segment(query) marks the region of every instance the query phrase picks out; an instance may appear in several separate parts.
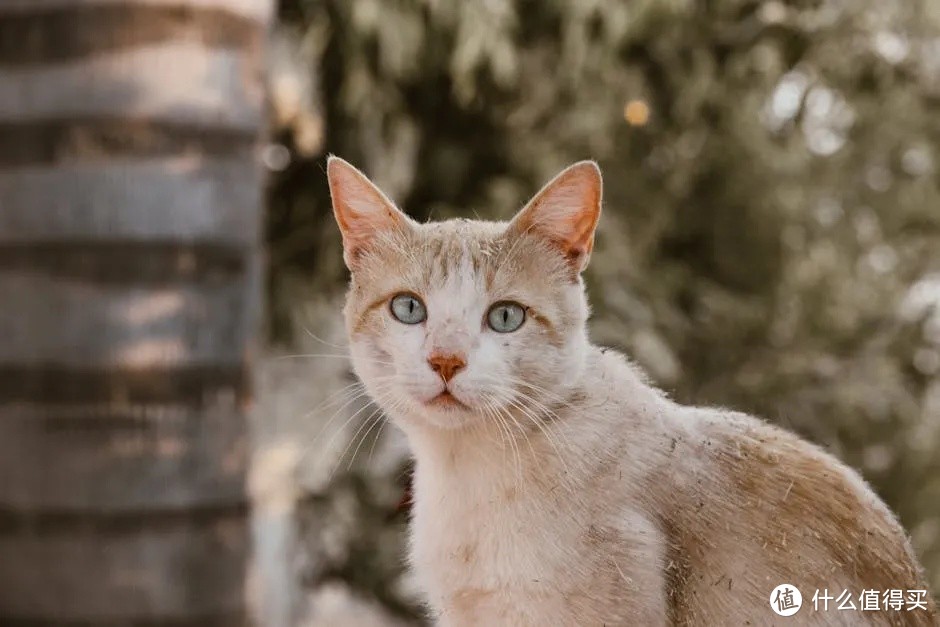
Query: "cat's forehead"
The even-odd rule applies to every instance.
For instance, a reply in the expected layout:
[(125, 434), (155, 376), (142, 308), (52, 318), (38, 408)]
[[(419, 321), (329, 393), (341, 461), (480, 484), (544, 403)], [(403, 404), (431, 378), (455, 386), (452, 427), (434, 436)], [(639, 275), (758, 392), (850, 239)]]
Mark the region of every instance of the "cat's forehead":
[(417, 237), (429, 243), (436, 243), (442, 246), (453, 246), (464, 244), (472, 249), (490, 246), (500, 243), (505, 238), (508, 223), (503, 222), (476, 220), (460, 218), (448, 220), (419, 224), (416, 233)]
[(416, 247), (421, 250), (428, 263), (435, 261), (445, 265), (469, 264), (475, 267), (485, 265), (506, 243), (506, 223), (458, 219), (439, 222), (433, 222), (420, 225), (414, 234)]
[(424, 287), (429, 289), (453, 287), (463, 290), (474, 284), (483, 289), (492, 284), (502, 255), (507, 245), (506, 225), (501, 223), (466, 220), (449, 220), (421, 225), (415, 234), (415, 260), (417, 264), (414, 269)]
[(535, 288), (552, 280), (551, 263), (546, 264), (545, 254), (536, 243), (525, 238), (509, 237), (506, 222), (457, 219), (419, 224), (403, 239), (380, 246), (374, 261), (370, 266), (367, 281), (380, 291), (408, 288), (425, 295), (431, 291), (464, 292), (472, 287), (472, 292), (481, 293), (504, 292), (522, 287)]

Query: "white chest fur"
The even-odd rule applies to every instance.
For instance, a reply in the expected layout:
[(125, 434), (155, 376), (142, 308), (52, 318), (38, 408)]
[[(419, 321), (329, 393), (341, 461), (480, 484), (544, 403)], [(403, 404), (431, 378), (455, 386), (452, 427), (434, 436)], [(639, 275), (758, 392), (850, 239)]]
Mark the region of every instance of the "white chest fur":
[[(598, 513), (567, 491), (564, 472), (554, 470), (544, 462), (537, 468), (533, 466), (539, 456), (531, 457), (521, 467), (505, 461), (497, 465), (481, 459), (468, 466), (449, 456), (445, 461), (456, 464), (446, 468), (435, 467), (442, 458), (418, 466), (415, 483), (415, 505), (411, 531), (411, 559), (416, 574), (441, 625), (500, 624), (566, 624), (562, 617), (573, 610), (564, 600), (588, 592), (583, 586), (599, 579), (604, 587), (619, 577), (616, 564), (597, 563), (598, 552), (587, 549)], [(546, 492), (555, 489), (557, 498), (546, 498)]]

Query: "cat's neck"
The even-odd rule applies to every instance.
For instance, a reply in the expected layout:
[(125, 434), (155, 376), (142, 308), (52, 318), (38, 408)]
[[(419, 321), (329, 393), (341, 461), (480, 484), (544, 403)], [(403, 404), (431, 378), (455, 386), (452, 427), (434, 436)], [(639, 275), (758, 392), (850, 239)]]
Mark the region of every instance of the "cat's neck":
[[(508, 410), (497, 419), (491, 414), (482, 413), (471, 419), (473, 426), (459, 429), (445, 429), (413, 424), (406, 432), (418, 465), (444, 472), (455, 473), (483, 466), (492, 467), (511, 463), (516, 465), (528, 462), (534, 451), (540, 451), (546, 432), (549, 428), (548, 421), (559, 421), (568, 420), (570, 408), (553, 409), (551, 417), (530, 408), (527, 415), (518, 410)], [(534, 420), (540, 420), (543, 424), (536, 425)]]

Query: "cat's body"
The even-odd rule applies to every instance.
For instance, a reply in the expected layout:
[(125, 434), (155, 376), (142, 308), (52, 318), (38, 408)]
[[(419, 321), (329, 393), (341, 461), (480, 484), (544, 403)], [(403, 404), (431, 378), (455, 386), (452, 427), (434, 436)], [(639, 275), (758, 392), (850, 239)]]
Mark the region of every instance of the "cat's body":
[(812, 612), (811, 596), (818, 589), (836, 596), (849, 589), (857, 607), (862, 590), (926, 588), (899, 524), (855, 474), (824, 453), (788, 433), (741, 414), (678, 406), (648, 387), (619, 354), (591, 350), (584, 379), (570, 394), (576, 408), (560, 406), (550, 432), (562, 454), (538, 430), (518, 445), (522, 469), (515, 468), (514, 452), (485, 439), (467, 438), (413, 437), (416, 459), (412, 560), (433, 605), (440, 610), (445, 625), (714, 625), (773, 624), (769, 594), (780, 583), (794, 584), (805, 595), (800, 624), (857, 625), (867, 618), (873, 624), (933, 625), (926, 613), (860, 613), (835, 610)]
[(589, 257), (600, 206), (600, 180), (594, 165), (578, 164), (558, 177), (510, 224), (463, 221), (418, 225), (404, 217), (352, 167), (334, 158), (329, 167), (334, 202), (353, 279), (345, 309), (353, 363), (372, 394), (408, 436), (416, 459), (411, 560), (436, 620), (443, 626), (554, 625), (560, 626), (777, 624), (784, 619), (771, 612), (770, 593), (779, 584), (793, 584), (805, 595), (795, 625), (933, 625), (937, 619), (932, 601), (925, 599), (926, 609), (871, 612), (813, 609), (815, 591), (836, 597), (847, 589), (857, 607), (862, 590), (927, 589), (903, 530), (894, 517), (858, 475), (818, 448), (754, 418), (727, 411), (679, 406), (647, 383), (638, 370), (617, 353), (592, 346), (586, 336), (587, 307), (579, 275)]

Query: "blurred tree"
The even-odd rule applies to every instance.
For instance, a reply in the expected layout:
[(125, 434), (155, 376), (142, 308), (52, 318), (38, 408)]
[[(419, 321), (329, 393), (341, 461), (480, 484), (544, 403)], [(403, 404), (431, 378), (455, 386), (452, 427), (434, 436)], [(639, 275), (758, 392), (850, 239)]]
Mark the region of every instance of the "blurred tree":
[[(931, 0), (887, 3), (876, 0), (634, 0), (500, 0), (452, 2), (429, 0), (281, 0), (280, 16), (306, 43), (307, 70), (320, 81), (326, 132), (324, 149), (358, 163), (417, 218), (471, 215), (506, 217), (558, 169), (577, 158), (596, 158), (605, 172), (605, 214), (588, 282), (595, 310), (592, 331), (597, 341), (624, 348), (681, 401), (729, 405), (765, 416), (807, 436), (861, 470), (902, 519), (940, 592), (940, 170), (940, 4)], [(288, 306), (302, 289), (335, 288), (343, 279), (339, 241), (331, 222), (321, 154), (300, 150), (293, 130), (285, 126), (280, 137), (293, 156), (271, 187), (268, 224), (272, 253), (271, 296), (275, 337), (289, 337)]]
[(263, 86), (260, 55), (270, 9), (266, 1), (224, 0), (136, 2), (66, 0), (7, 0), (0, 4), (0, 293), (5, 301), (0, 309), (0, 625), (237, 625), (245, 622), (246, 502), (243, 483), (247, 454), (245, 407), (249, 393), (247, 364), (258, 318), (261, 182), (254, 151), (262, 118)]

